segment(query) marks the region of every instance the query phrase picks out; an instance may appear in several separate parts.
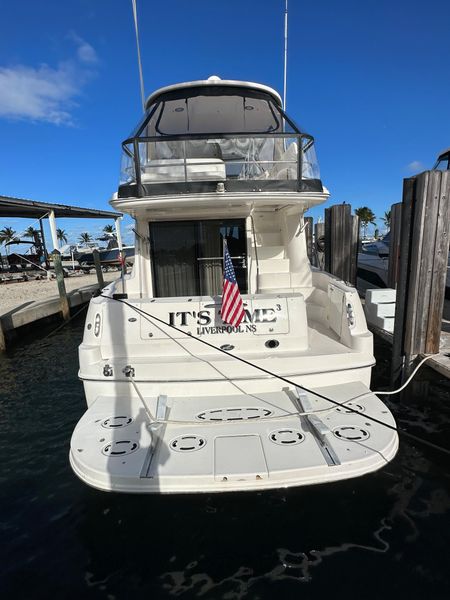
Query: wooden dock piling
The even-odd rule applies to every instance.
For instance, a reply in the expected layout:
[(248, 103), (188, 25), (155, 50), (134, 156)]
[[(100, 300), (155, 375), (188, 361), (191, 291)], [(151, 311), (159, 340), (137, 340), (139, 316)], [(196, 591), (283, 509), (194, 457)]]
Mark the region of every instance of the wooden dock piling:
[(94, 249), (93, 252), (93, 257), (96, 273), (97, 279), (99, 284), (100, 292), (105, 286), (101, 264), (100, 257), (98, 249)]
[(325, 209), (325, 270), (339, 278), (354, 285), (356, 284), (357, 259), (359, 233), (359, 218), (351, 215), (351, 206), (347, 204), (341, 204)]
[(64, 279), (64, 273), (62, 265), (61, 256), (60, 252), (58, 250), (54, 250), (52, 254), (53, 263), (57, 282), (60, 299), (60, 304), (62, 316), (65, 321), (70, 320), (70, 308), (67, 296)]
[(450, 203), (450, 171), (426, 171), (415, 177), (404, 180), (401, 226), (401, 232), (394, 335), (391, 380), (394, 385), (401, 379), (406, 379), (411, 372), (415, 358), (421, 354), (433, 354), (439, 352), (442, 313), (444, 301), (449, 242)]
[(6, 349), (6, 342), (2, 324), (1, 319), (0, 322), (0, 352), (4, 352)]
[(325, 243), (325, 224), (322, 222), (315, 224), (314, 229), (314, 246), (315, 262), (315, 266), (322, 270), (324, 269), (325, 253), (324, 255)]
[(388, 276), (388, 287), (395, 289), (397, 284), (399, 268), (400, 250), (401, 229), (402, 207), (402, 203), (396, 203), (391, 206), (390, 237), (389, 253)]

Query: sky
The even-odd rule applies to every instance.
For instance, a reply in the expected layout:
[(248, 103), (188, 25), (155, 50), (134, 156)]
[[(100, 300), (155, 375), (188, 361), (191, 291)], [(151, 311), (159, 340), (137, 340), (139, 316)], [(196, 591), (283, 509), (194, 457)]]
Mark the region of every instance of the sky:
[[(381, 230), (381, 218), (392, 204), (401, 201), (403, 179), (433, 166), (438, 153), (450, 145), (450, 49), (449, 38), (450, 6), (447, 0), (435, 0), (431, 8), (423, 1), (369, 0), (289, 0), (289, 28), (287, 112), (306, 131), (315, 137), (322, 178), (332, 195), (327, 205), (345, 202), (355, 207), (368, 206), (376, 213)], [(1, 2), (0, 50), (0, 194), (109, 210), (108, 200), (117, 189), (122, 141), (132, 130), (142, 115), (131, 0), (80, 0), (50, 1)], [(143, 69), (146, 94), (171, 83), (207, 78), (211, 75), (264, 83), (283, 93), (284, 0), (164, 0), (137, 0)], [(58, 224), (74, 242), (84, 230), (96, 237), (108, 221), (59, 219)], [(23, 219), (0, 219), (0, 227), (11, 226), (19, 233), (34, 223)], [(126, 241), (131, 242), (131, 219), (122, 223)], [(323, 214), (323, 205), (310, 212), (315, 219)]]

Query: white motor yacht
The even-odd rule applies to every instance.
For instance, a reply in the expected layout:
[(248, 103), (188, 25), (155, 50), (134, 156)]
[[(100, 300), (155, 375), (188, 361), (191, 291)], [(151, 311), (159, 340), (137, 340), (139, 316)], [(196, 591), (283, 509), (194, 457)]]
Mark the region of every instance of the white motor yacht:
[[(385, 466), (397, 453), (398, 438), (393, 415), (369, 388), (374, 359), (372, 334), (368, 330), (356, 288), (310, 266), (306, 253), (304, 212), (326, 201), (329, 195), (320, 180), (312, 136), (302, 131), (284, 112), (279, 94), (265, 85), (213, 78), (174, 85), (156, 91), (147, 99), (146, 112), (135, 132), (124, 142), (121, 183), (110, 204), (136, 219), (135, 260), (131, 274), (109, 285), (90, 304), (78, 357), (88, 407), (76, 427), (71, 440), (70, 460), (73, 470), (87, 484), (103, 490), (140, 493), (181, 493), (256, 490), (323, 483), (364, 475)], [(244, 319), (235, 327), (221, 320), (224, 239), (227, 243), (244, 306)]]

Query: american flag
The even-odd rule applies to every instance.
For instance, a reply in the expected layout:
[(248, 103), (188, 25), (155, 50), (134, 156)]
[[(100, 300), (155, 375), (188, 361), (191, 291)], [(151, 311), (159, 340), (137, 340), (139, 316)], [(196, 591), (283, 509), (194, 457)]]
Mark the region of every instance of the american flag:
[(235, 327), (238, 327), (245, 315), (243, 303), (240, 293), (232, 263), (228, 250), (226, 240), (224, 240), (224, 260), (223, 264), (224, 274), (222, 301), (221, 316), (223, 321)]

